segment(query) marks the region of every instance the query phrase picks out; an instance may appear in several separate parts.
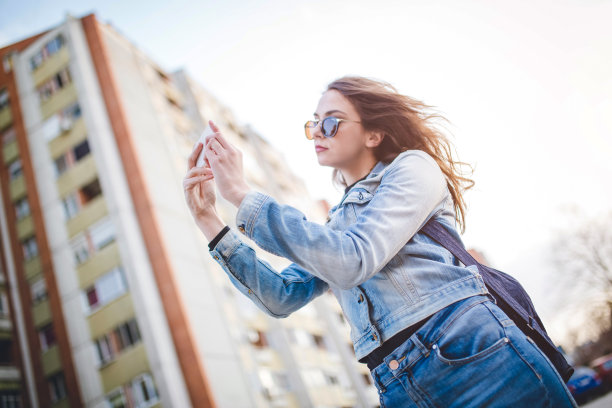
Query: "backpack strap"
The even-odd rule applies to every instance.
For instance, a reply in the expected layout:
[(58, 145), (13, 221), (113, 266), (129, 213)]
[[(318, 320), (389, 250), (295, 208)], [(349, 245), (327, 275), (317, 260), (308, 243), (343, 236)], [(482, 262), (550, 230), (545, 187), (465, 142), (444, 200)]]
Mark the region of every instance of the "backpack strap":
[(433, 219), (433, 217), (428, 220), (428, 222), (419, 230), (424, 233), (449, 251), (466, 266), (477, 265), (481, 264), (471, 255), (467, 251), (450, 233), (440, 222)]

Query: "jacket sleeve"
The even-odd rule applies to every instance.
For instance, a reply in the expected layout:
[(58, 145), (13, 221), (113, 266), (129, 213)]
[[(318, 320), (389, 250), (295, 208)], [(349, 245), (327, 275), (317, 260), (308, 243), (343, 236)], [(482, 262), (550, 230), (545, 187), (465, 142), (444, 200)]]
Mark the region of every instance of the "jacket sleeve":
[(328, 290), (328, 284), (311, 274), (305, 269), (294, 263), (285, 268), (279, 273), (272, 268), (269, 263), (257, 257), (255, 251), (241, 240), (239, 234), (231, 228), (209, 252), (228, 275), (232, 283), (238, 290), (249, 298), (263, 311), (271, 316), (279, 318), (288, 316), (293, 312)]
[(408, 151), (399, 155), (385, 170), (378, 188), (366, 208), (361, 211), (355, 222), (342, 231), (334, 230), (324, 225), (308, 221), (303, 213), (289, 205), (281, 205), (270, 196), (256, 191), (249, 192), (240, 204), (236, 217), (237, 228), (264, 250), (286, 258), (303, 267), (328, 284), (344, 289), (349, 289), (363, 283), (383, 268), (426, 222), (436, 208), (446, 197), (447, 191), (446, 180), (437, 163), (426, 153), (419, 151)]

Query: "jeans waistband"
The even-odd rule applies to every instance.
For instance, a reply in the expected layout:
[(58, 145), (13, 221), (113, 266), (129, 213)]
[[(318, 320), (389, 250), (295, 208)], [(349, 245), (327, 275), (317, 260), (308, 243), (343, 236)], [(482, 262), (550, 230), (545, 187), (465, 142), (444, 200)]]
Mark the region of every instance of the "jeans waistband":
[[(431, 347), (446, 330), (453, 320), (474, 305), (488, 301), (494, 301), (490, 295), (476, 295), (458, 301), (433, 314), (418, 331), (410, 336), (407, 340), (386, 356), (384, 357), (383, 362), (371, 371), (373, 378), (378, 389), (384, 391), (384, 386), (394, 379), (395, 373), (400, 372), (411, 366), (422, 357), (430, 354)], [(393, 360), (397, 362), (391, 365), (389, 364)]]

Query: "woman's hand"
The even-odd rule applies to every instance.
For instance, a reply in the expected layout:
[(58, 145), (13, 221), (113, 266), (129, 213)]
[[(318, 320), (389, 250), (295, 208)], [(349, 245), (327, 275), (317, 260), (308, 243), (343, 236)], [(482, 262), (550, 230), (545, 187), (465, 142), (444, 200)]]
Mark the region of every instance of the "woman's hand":
[(239, 207), (244, 197), (250, 190), (244, 178), (243, 172), (242, 153), (238, 149), (233, 146), (223, 137), (218, 128), (212, 121), (208, 121), (214, 133), (206, 138), (205, 152), (205, 156), (212, 170), (218, 188), (221, 195), (235, 206)]
[(196, 160), (203, 148), (202, 143), (198, 143), (188, 159), (188, 170), (184, 178), (183, 183), (185, 198), (190, 211), (194, 219), (198, 220), (216, 212), (215, 208), (216, 196), (213, 178), (213, 173), (208, 162), (202, 167), (195, 167)]

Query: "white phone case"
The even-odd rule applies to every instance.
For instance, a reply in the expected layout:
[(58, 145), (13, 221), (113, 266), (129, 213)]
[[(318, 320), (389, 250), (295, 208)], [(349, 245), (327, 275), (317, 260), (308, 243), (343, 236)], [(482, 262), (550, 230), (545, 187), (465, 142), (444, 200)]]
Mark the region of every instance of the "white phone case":
[(202, 149), (201, 153), (200, 153), (196, 162), (196, 167), (202, 167), (205, 165), (204, 150), (206, 143), (205, 137), (206, 139), (206, 137), (215, 133), (211, 128), (209, 124), (202, 133), (198, 141), (199, 142), (201, 142), (204, 146)]

